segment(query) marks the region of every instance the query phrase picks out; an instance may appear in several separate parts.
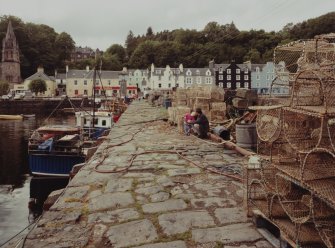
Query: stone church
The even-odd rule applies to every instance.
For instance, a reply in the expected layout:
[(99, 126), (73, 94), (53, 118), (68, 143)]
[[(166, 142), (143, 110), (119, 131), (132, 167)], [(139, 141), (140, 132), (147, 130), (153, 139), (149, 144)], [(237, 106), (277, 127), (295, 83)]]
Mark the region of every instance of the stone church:
[(10, 87), (12, 88), (14, 83), (19, 83), (23, 80), (21, 78), (20, 63), (20, 59), (18, 41), (17, 43), (16, 37), (14, 33), (11, 21), (9, 21), (9, 22), (6, 35), (2, 42), (2, 59), (0, 65), (0, 79), (1, 81), (5, 81), (10, 83)]

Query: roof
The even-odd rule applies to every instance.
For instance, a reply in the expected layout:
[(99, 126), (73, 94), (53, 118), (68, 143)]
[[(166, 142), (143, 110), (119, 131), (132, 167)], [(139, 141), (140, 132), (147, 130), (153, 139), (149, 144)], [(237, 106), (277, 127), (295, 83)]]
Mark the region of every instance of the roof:
[(34, 80), (38, 79), (47, 80), (54, 81), (54, 78), (47, 75), (43, 72), (36, 72), (36, 73), (25, 79), (28, 80)]
[[(184, 68), (184, 71), (186, 74), (189, 69), (191, 71), (191, 75), (194, 76), (198, 75), (202, 76), (206, 76), (206, 72), (209, 70), (211, 73), (211, 75), (214, 75), (214, 70), (209, 68)], [(199, 71), (199, 74), (197, 74), (197, 71)]]

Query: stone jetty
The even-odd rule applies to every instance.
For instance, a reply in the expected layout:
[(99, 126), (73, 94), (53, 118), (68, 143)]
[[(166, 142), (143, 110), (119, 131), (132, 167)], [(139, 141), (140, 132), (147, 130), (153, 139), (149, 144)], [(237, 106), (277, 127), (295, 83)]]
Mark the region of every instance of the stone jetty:
[(25, 241), (24, 247), (126, 247), (149, 248), (184, 248), (189, 247), (216, 248), (220, 247), (229, 248), (237, 247), (268, 248), (272, 247), (258, 232), (246, 215), (243, 205), (243, 183), (232, 178), (208, 172), (204, 167), (217, 167), (228, 173), (241, 172), (246, 159), (233, 152), (191, 136), (185, 136), (177, 132), (176, 127), (171, 126), (162, 119), (167, 118), (167, 111), (163, 108), (149, 106), (145, 101), (134, 101), (112, 130), (106, 141), (100, 146), (96, 153), (71, 181), (60, 197), (49, 211), (44, 212), (34, 229), (30, 232)]

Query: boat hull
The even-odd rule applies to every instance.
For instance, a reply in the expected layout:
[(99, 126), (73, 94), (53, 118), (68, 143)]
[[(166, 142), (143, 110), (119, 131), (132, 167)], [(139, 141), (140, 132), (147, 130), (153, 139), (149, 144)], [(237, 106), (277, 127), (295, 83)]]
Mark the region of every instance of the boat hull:
[(44, 154), (29, 154), (29, 163), (30, 169), (33, 175), (44, 176), (68, 177), (70, 172), (75, 164), (81, 163), (85, 162), (85, 156), (81, 155), (66, 155)]
[(19, 115), (0, 115), (0, 120), (22, 120), (23, 118), (23, 116)]

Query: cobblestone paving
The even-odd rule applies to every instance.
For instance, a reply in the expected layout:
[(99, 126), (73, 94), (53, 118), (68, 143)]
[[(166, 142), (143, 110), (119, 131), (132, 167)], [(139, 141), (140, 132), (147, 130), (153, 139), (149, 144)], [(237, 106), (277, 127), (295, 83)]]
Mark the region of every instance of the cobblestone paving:
[[(257, 231), (251, 223), (243, 209), (243, 184), (227, 177), (211, 173), (195, 166), (175, 153), (163, 153), (163, 151), (183, 151), (183, 155), (197, 164), (219, 167), (233, 165), (235, 169), (243, 164), (244, 159), (237, 154), (212, 145), (195, 138), (179, 134), (176, 128), (161, 120), (155, 121), (167, 117), (167, 111), (161, 108), (152, 107), (143, 101), (131, 104), (111, 133), (107, 141), (100, 146), (97, 152), (82, 170), (72, 180), (61, 197), (48, 212), (45, 212), (34, 229), (30, 233), (25, 242), (25, 247), (130, 247), (153, 248), (172, 248), (201, 247), (214, 248), (223, 247), (268, 248), (272, 247)], [(122, 172), (112, 173), (99, 173), (93, 169), (98, 165), (98, 170), (117, 170)], [(132, 156), (140, 153), (127, 170), (120, 171), (127, 167)], [(119, 146), (112, 146), (119, 143), (124, 143)]]

